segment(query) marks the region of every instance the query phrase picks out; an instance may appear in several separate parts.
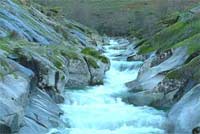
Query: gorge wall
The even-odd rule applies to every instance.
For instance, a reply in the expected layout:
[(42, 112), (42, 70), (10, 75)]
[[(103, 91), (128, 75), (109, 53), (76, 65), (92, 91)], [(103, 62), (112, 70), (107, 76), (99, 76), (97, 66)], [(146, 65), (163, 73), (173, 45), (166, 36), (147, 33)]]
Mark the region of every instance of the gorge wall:
[(155, 34), (149, 39), (145, 41), (143, 40), (138, 41), (136, 44), (137, 53), (134, 53), (128, 56), (127, 60), (132, 61), (143, 60), (144, 63), (139, 72), (139, 74), (136, 80), (127, 83), (126, 85), (129, 89), (129, 94), (123, 97), (124, 101), (138, 106), (142, 106), (146, 105), (166, 110), (170, 113), (168, 114), (169, 120), (168, 133), (177, 133), (175, 134), (184, 133), (200, 133), (199, 128), (200, 119), (199, 116), (199, 108), (197, 108), (199, 105), (199, 77), (199, 66), (200, 60), (199, 54), (200, 46), (199, 42), (200, 36), (199, 37), (200, 12), (200, 8), (197, 4), (195, 7), (186, 12), (180, 13), (177, 22), (163, 29), (159, 32)]
[(50, 128), (57, 127), (61, 125), (65, 125), (60, 118), (63, 112), (56, 104), (63, 103), (64, 99), (62, 93), (65, 87), (71, 88), (91, 85), (102, 84), (104, 74), (109, 68), (109, 60), (101, 54), (102, 46), (105, 42), (101, 36), (99, 36), (97, 32), (86, 27), (76, 22), (60, 18), (57, 22), (57, 14), (56, 10), (50, 10), (38, 5), (30, 5), (27, 1), (1, 0), (0, 3), (0, 132), (4, 134), (10, 133), (31, 134), (43, 134), (49, 131)]

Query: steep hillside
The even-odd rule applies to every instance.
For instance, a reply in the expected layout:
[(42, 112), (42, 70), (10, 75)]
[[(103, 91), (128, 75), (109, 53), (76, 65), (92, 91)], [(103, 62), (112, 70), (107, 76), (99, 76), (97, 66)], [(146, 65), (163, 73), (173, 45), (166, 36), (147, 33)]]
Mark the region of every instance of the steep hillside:
[(64, 100), (62, 93), (65, 87), (71, 88), (78, 87), (82, 87), (90, 85), (102, 84), (103, 82), (104, 73), (109, 69), (109, 60), (101, 54), (103, 44), (105, 43), (102, 37), (95, 31), (73, 21), (59, 18), (58, 22), (56, 10), (51, 10), (38, 5), (37, 6), (30, 4), (25, 1), (5, 0), (1, 0), (0, 3), (0, 127), (1, 133), (5, 133), (36, 134), (43, 134), (53, 127), (57, 127), (60, 125), (65, 125), (60, 118), (63, 112), (59, 108), (56, 103), (62, 103)]
[(42, 1), (40, 0), (33, 0), (42, 4), (47, 5), (53, 7), (62, 7), (60, 8), (64, 13), (64, 15), (68, 17), (78, 21), (84, 24), (94, 28), (103, 33), (106, 33), (110, 35), (118, 35), (125, 36), (129, 34), (134, 36), (143, 37), (147, 38), (163, 28), (166, 27), (172, 23), (176, 22), (179, 13), (186, 10), (190, 8), (199, 2), (199, 0), (189, 0), (191, 1), (185, 0), (55, 0)]

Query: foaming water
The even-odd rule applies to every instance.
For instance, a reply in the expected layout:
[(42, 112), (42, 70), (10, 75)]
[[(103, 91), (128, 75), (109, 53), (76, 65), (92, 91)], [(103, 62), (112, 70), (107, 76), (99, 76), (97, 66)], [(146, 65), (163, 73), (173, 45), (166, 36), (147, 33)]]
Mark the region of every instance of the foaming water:
[(99, 86), (89, 87), (85, 89), (79, 90), (67, 90), (65, 94), (66, 100), (65, 104), (61, 105), (61, 107), (64, 112), (63, 120), (71, 126), (71, 128), (61, 128), (52, 130), (50, 133), (57, 132), (63, 134), (165, 134), (163, 129), (165, 122), (165, 113), (157, 110), (150, 107), (136, 107), (132, 105), (125, 104), (120, 98), (115, 98), (111, 95), (118, 93), (126, 91), (127, 89), (124, 84), (129, 81), (134, 80), (137, 76), (139, 68), (142, 63), (140, 62), (115, 61), (113, 55), (123, 53), (123, 50), (116, 50), (112, 48), (116, 46), (121, 46), (115, 40), (111, 40), (110, 45), (105, 47), (106, 51), (105, 55), (109, 57), (111, 61), (111, 68), (106, 74), (104, 85)]

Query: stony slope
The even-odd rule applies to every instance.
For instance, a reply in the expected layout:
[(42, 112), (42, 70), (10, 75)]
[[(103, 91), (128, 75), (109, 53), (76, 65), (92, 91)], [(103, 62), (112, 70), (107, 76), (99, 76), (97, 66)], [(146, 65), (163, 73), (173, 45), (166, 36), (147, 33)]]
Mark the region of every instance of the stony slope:
[(38, 5), (27, 5), (22, 1), (21, 5), (19, 1), (3, 0), (0, 3), (0, 129), (2, 133), (39, 134), (43, 134), (53, 127), (57, 127), (60, 125), (64, 125), (60, 119), (62, 112), (56, 103), (62, 103), (64, 100), (62, 93), (65, 87), (71, 88), (91, 85), (102, 84), (104, 74), (109, 68), (109, 60), (101, 54), (103, 44), (105, 43), (102, 37), (98, 35), (98, 33), (76, 22), (56, 17), (57, 13), (56, 10), (49, 10)]
[(147, 105), (163, 109), (168, 109), (169, 113), (169, 119), (170, 123), (169, 127), (170, 133), (190, 133), (195, 130), (199, 132), (199, 125), (200, 121), (198, 117), (199, 108), (196, 107), (198, 104), (196, 99), (199, 97), (199, 64), (199, 52), (200, 48), (199, 39), (200, 10), (199, 5), (189, 11), (179, 15), (179, 18), (176, 23), (175, 23), (155, 34), (153, 37), (148, 40), (139, 42), (136, 46), (137, 51), (138, 50), (137, 54), (133, 54), (128, 57), (128, 60), (144, 60), (144, 63), (139, 72), (137, 79), (126, 84), (130, 90), (130, 94), (124, 98), (125, 101), (137, 105)]

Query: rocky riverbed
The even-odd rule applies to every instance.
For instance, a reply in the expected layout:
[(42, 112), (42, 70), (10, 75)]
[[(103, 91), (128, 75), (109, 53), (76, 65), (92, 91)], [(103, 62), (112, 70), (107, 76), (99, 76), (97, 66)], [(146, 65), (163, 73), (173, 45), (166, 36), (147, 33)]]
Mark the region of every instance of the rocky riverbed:
[(200, 93), (199, 52), (200, 48), (199, 41), (199, 6), (189, 11), (179, 15), (177, 22), (162, 30), (156, 34), (149, 40), (127, 39), (119, 37), (111, 38), (99, 35), (98, 32), (71, 20), (68, 20), (60, 15), (58, 8), (46, 8), (35, 3), (31, 3), (27, 0), (1, 0), (0, 3), (0, 133), (5, 134), (43, 134), (47, 133), (76, 134), (103, 134), (172, 134), (187, 134), (191, 133), (196, 134), (200, 133), (200, 113), (199, 104)]
[(166, 113), (160, 109), (160, 111), (150, 107), (144, 106), (137, 107), (126, 103), (122, 101), (121, 97), (115, 97), (119, 94), (123, 94), (127, 92), (127, 87), (126, 89), (125, 83), (136, 78), (139, 69), (144, 62), (127, 62), (125, 58), (120, 55), (126, 55), (127, 53), (126, 48), (132, 45), (128, 41), (124, 39), (118, 40), (110, 40), (110, 43), (105, 47), (105, 55), (109, 57), (111, 61), (111, 65), (110, 70), (106, 73), (104, 81), (104, 85), (90, 87), (78, 89), (66, 89), (65, 95), (65, 103), (60, 105), (61, 109), (64, 111), (64, 115), (62, 117), (63, 121), (71, 127), (67, 128), (63, 127), (51, 130), (50, 134), (55, 133), (68, 134), (78, 134), (82, 133), (87, 134), (127, 134), (148, 134), (152, 133), (161, 134), (165, 134)]

